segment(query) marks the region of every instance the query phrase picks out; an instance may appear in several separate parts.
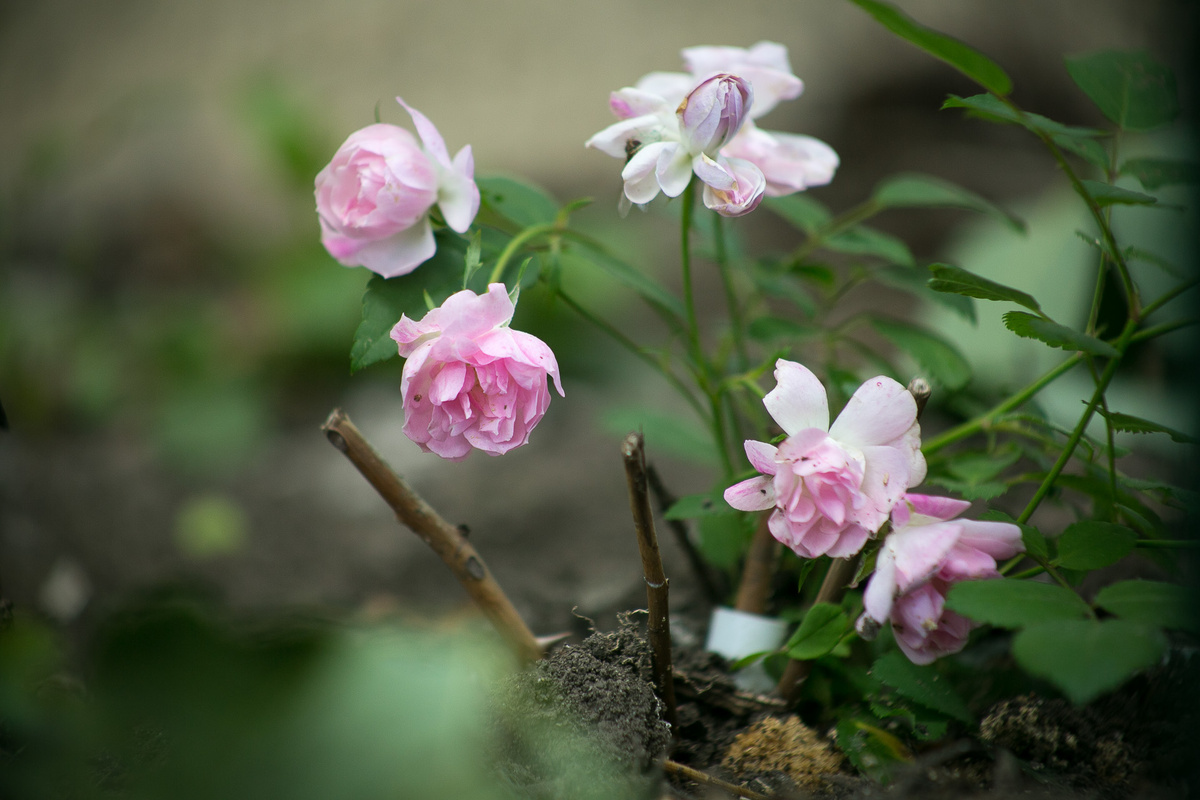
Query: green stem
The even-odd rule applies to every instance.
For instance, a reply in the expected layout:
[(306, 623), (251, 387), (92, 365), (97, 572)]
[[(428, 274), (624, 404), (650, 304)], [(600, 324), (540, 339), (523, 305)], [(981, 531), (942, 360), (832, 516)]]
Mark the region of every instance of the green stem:
[(1157, 337), (1174, 331), (1180, 329), (1196, 325), (1200, 320), (1194, 319), (1187, 319), (1160, 325), (1144, 329), (1133, 336), (1131, 342), (1139, 342)]
[(501, 253), (489, 277), (488, 284), (500, 282), (504, 271), (512, 257), (528, 242), (540, 236), (562, 231), (558, 222), (529, 227), (511, 239)]
[(868, 200), (858, 206), (851, 208), (828, 223), (824, 228), (813, 233), (791, 256), (788, 261), (793, 266), (803, 262), (811, 253), (818, 249), (829, 239), (853, 227), (878, 213), (882, 209), (874, 200)]
[(699, 338), (699, 331), (695, 308), (691, 269), (690, 235), (695, 202), (693, 180), (682, 193), (681, 226), (681, 269), (687, 327), (688, 347), (697, 366), (704, 364)]
[(1143, 309), (1141, 318), (1145, 319), (1160, 308), (1178, 296), (1200, 284), (1200, 280), (1193, 279), (1181, 284), (1163, 295), (1148, 305)]
[(1008, 399), (980, 415), (957, 426), (925, 442), (922, 447), (923, 453), (928, 456), (949, 445), (965, 439), (989, 426), (994, 419), (1022, 405), (1034, 396), (1046, 386), (1069, 371), (1083, 359), (1082, 353), (1076, 353)]
[(1073, 454), (1105, 392), (1115, 373), (1132, 338), (1137, 325), (1136, 319), (1131, 315), (1115, 346), (1119, 354), (1110, 360), (1100, 377), (1090, 401), (1057, 460), (1018, 519), (1019, 524), (1027, 522), (1051, 489)]
[(702, 418), (706, 417), (704, 408), (684, 383), (665, 365), (660, 362), (617, 328), (585, 308), (559, 288), (556, 292), (558, 297), (570, 308), (587, 321), (605, 333), (631, 353), (661, 373), (664, 377)]
[(713, 217), (714, 243), (718, 268), (722, 281), (729, 313), (734, 347), (739, 359), (738, 369), (743, 369), (749, 364), (749, 360), (744, 335), (744, 327), (733, 283), (728, 257), (724, 233), (723, 217), (714, 210)]

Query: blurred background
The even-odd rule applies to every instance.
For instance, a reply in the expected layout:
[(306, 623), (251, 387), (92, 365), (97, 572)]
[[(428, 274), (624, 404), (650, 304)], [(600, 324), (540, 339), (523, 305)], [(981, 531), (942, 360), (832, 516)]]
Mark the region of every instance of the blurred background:
[[(236, 608), (391, 611), (441, 617), (465, 607), (465, 597), (424, 543), (396, 524), (387, 508), (318, 430), (331, 408), (343, 406), (375, 447), (454, 523), (461, 523), (538, 634), (574, 627), (572, 609), (590, 617), (643, 600), (618, 448), (623, 425), (636, 424), (639, 409), (675, 410), (668, 390), (559, 310), (530, 300), (522, 326), (543, 336), (560, 356), (567, 396), (555, 402), (528, 446), (500, 460), (479, 455), (455, 465), (421, 453), (402, 436), (398, 359), (350, 376), (348, 354), (369, 273), (339, 266), (319, 245), (311, 181), (346, 136), (375, 119), (408, 125), (392, 98), (399, 94), (436, 123), (452, 151), (470, 143), (478, 173), (523, 175), (560, 199), (597, 198), (576, 217), (673, 285), (677, 231), (663, 207), (618, 219), (619, 164), (582, 144), (610, 121), (607, 94), (653, 70), (680, 70), (679, 49), (700, 44), (784, 43), (807, 90), (762, 121), (765, 128), (813, 134), (834, 146), (843, 162), (835, 181), (812, 194), (838, 211), (860, 200), (887, 174), (916, 170), (956, 181), (1032, 222), (1026, 239), (950, 211), (891, 212), (877, 224), (907, 241), (919, 259), (945, 258), (1030, 291), (1045, 286), (1068, 312), (1085, 292), (1088, 247), (1066, 231), (1088, 227), (1049, 158), (1023, 133), (937, 111), (945, 95), (976, 92), (958, 73), (890, 36), (857, 7), (825, 0), (714, 2), (379, 2), (6, 0), (0, 10), (0, 393), (9, 429), (0, 433), (0, 595), (70, 626), (81, 626), (131, 595), (171, 581), (199, 587)], [(1138, 0), (976, 0), (972, 3), (907, 0), (898, 4), (920, 21), (972, 43), (1010, 71), (1022, 106), (1073, 125), (1105, 124), (1062, 66), (1062, 56), (1107, 48), (1147, 48), (1175, 67), (1189, 93), (1194, 3)], [(1014, 385), (1039, 367), (1000, 327), (996, 316), (953, 336), (992, 386)], [(1194, 405), (1170, 383), (1178, 337), (1142, 355), (1131, 383), (1164, 423), (1190, 429)], [(683, 453), (656, 453), (652, 437), (649, 452), (676, 495), (706, 490), (715, 472)], [(635, 329), (645, 325), (640, 305), (615, 285), (583, 275), (595, 308)], [(1120, 221), (1178, 256), (1189, 244), (1177, 221), (1129, 216)], [(788, 246), (785, 234), (762, 214), (738, 223), (752, 249)], [(1191, 145), (1179, 132), (1125, 143), (1129, 151), (1180, 152)], [(668, 572), (685, 569), (668, 542)], [(1065, 394), (1066, 412), (1078, 414), (1078, 394)]]

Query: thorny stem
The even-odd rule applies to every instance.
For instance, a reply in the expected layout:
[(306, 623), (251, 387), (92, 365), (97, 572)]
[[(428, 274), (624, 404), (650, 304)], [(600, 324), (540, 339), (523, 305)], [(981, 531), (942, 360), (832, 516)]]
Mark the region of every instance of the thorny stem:
[(647, 590), (648, 612), (648, 633), (653, 655), (653, 670), (656, 687), (666, 707), (665, 716), (673, 730), (678, 730), (670, 638), (668, 590), (668, 580), (663, 569), (649, 501), (643, 438), (641, 433), (629, 433), (623, 443), (622, 449), (632, 512)]
[(322, 427), (328, 439), (358, 470), (394, 511), (398, 519), (426, 542), (443, 561), (522, 662), (533, 662), (542, 656), (542, 648), (490, 572), (479, 554), (456, 527), (447, 522), (430, 506), (377, 454), (341, 409), (334, 409)]
[(668, 759), (663, 762), (663, 771), (669, 774), (704, 785), (719, 788), (733, 795), (751, 800), (773, 800), (772, 797), (723, 780), (677, 762)]

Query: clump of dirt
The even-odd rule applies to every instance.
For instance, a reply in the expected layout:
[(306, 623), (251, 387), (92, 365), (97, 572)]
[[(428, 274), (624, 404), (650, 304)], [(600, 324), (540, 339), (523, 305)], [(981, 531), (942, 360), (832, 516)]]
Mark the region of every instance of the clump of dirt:
[(765, 717), (736, 736), (721, 765), (739, 779), (774, 773), (782, 773), (798, 786), (811, 791), (825, 788), (829, 777), (840, 773), (844, 767), (845, 759), (830, 747), (817, 733), (803, 724), (797, 716), (791, 715), (785, 718)]
[(502, 751), (494, 755), (499, 773), (523, 796), (534, 798), (601, 798), (651, 796), (664, 780), (657, 766), (671, 742), (671, 729), (663, 719), (663, 705), (651, 687), (651, 650), (627, 614), (612, 633), (595, 632), (578, 645), (565, 645), (527, 671), (514, 677), (497, 698), (498, 744)]

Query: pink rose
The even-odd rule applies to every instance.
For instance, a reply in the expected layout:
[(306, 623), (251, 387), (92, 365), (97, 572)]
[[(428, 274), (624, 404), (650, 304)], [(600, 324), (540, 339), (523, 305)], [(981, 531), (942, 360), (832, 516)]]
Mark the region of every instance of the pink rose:
[(767, 184), (761, 171), (751, 162), (742, 159), (720, 157), (718, 161), (734, 179), (733, 185), (727, 189), (719, 189), (707, 183), (704, 188), (703, 201), (706, 207), (726, 217), (737, 217), (747, 214), (757, 208), (764, 195)]
[(788, 437), (778, 448), (764, 442), (746, 441), (745, 449), (750, 462), (762, 475), (732, 486), (723, 495), (732, 507), (746, 511), (775, 509), (768, 521), (771, 534), (804, 558), (823, 556), (846, 557), (858, 552), (870, 536), (880, 528), (906, 489), (924, 479), (926, 467), (920, 448), (920, 433), (915, 402), (904, 386), (882, 375), (866, 382), (857, 390), (832, 426), (828, 422), (828, 403), (825, 390), (813, 373), (798, 363), (779, 359), (775, 371), (777, 386), (763, 398), (765, 407)]
[(462, 148), (451, 162), (442, 137), (426, 117), (397, 98), (413, 119), (420, 141), (404, 128), (388, 124), (374, 124), (353, 133), (315, 179), (315, 196), (324, 247), (344, 266), (363, 266), (386, 278), (407, 274), (434, 255), (436, 246), (429, 217), (430, 208), (437, 204), (449, 228), (465, 233), (478, 211), (481, 197), (473, 179), (473, 157), (469, 146)]
[(786, 46), (774, 42), (762, 41), (749, 48), (722, 46), (702, 46), (686, 48), (682, 52), (686, 68), (693, 76), (704, 77), (719, 72), (731, 73), (743, 77), (752, 84), (756, 99), (751, 118), (758, 118), (769, 112), (782, 100), (789, 100), (798, 97), (803, 90), (803, 82), (792, 73)]
[(723, 156), (743, 159), (756, 165), (766, 178), (765, 195), (771, 197), (783, 196), (810, 188), (830, 183), (839, 164), (839, 158), (834, 150), (822, 141), (810, 136), (762, 130), (749, 121), (739, 133), (722, 151)]
[(959, 581), (998, 578), (997, 559), (1007, 559), (1024, 550), (1019, 527), (1009, 523), (956, 519), (971, 503), (950, 498), (908, 494), (892, 511), (893, 532), (885, 539), (863, 597), (865, 611), (856, 624), (860, 635), (870, 640), (889, 617), (899, 646), (914, 663), (924, 664), (961, 649), (974, 623), (943, 607), (948, 587)]
[(524, 444), (550, 404), (547, 376), (552, 377), (559, 394), (564, 397), (556, 359), (548, 346), (533, 335), (508, 328), (515, 308), (503, 284), (493, 282), (483, 296), (466, 289), (451, 296), (417, 322), (403, 316), (390, 333), (405, 360), (401, 383), (405, 414), (404, 434), (425, 450), (454, 461), (465, 459), (473, 448), (498, 456)]

